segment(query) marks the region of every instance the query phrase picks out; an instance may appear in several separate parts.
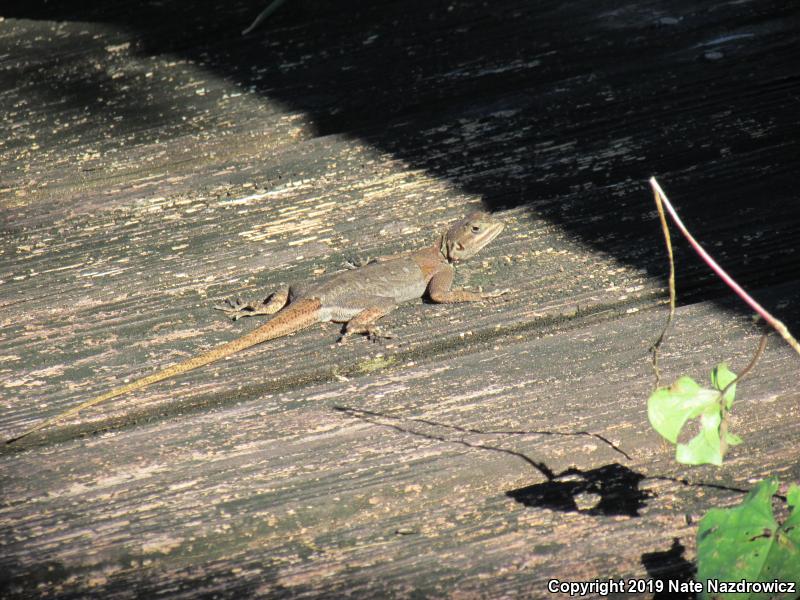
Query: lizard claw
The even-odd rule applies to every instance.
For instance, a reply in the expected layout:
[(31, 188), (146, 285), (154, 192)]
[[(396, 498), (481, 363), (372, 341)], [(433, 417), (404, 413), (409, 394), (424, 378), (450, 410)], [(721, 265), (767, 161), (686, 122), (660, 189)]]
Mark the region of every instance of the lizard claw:
[(213, 307), (215, 310), (219, 310), (225, 312), (227, 316), (233, 320), (237, 320), (240, 316), (241, 309), (237, 302), (229, 299), (225, 299), (221, 304), (216, 305)]
[(212, 307), (216, 310), (224, 311), (228, 317), (235, 321), (243, 317), (249, 316), (254, 314), (258, 314), (258, 309), (251, 303), (244, 303), (238, 296), (235, 300), (227, 299), (223, 303)]
[(345, 259), (344, 266), (346, 269), (353, 270), (360, 268), (372, 262), (372, 258), (368, 257), (365, 259), (359, 257), (351, 256), (346, 256)]

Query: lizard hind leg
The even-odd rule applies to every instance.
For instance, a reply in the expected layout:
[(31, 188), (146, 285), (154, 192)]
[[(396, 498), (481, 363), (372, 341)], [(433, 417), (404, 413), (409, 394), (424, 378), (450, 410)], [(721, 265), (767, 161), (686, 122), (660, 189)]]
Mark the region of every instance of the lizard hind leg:
[(364, 334), (370, 339), (374, 341), (380, 338), (391, 338), (396, 337), (391, 333), (380, 329), (375, 323), (381, 318), (392, 311), (396, 306), (393, 301), (389, 300), (366, 308), (347, 321), (342, 335), (339, 340), (339, 343), (345, 343), (348, 336), (355, 334)]
[(213, 307), (216, 309), (225, 312), (228, 317), (235, 321), (240, 318), (261, 315), (270, 315), (276, 313), (286, 306), (288, 302), (289, 292), (288, 288), (284, 288), (275, 292), (260, 302), (243, 302), (238, 297), (234, 300), (226, 299), (224, 303)]

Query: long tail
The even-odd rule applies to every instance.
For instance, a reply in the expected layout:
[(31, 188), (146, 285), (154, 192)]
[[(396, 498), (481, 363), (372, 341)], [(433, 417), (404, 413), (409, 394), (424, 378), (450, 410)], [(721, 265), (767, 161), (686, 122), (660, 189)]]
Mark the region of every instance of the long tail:
[(310, 326), (319, 321), (320, 301), (312, 298), (298, 300), (279, 312), (268, 322), (247, 334), (202, 354), (125, 385), (116, 388), (106, 393), (86, 401), (32, 427), (17, 437), (7, 440), (5, 444), (10, 444), (30, 434), (47, 427), (63, 419), (73, 416), (84, 409), (133, 391), (138, 390), (157, 382), (179, 375), (216, 361), (263, 342), (287, 335)]

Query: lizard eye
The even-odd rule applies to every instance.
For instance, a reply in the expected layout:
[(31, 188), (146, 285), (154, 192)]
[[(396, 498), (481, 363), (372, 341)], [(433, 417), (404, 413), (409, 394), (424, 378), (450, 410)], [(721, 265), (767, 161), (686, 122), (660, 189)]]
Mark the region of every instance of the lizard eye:
[(477, 225), (472, 225), (471, 230), (473, 233), (477, 233), (480, 231), (480, 227)]

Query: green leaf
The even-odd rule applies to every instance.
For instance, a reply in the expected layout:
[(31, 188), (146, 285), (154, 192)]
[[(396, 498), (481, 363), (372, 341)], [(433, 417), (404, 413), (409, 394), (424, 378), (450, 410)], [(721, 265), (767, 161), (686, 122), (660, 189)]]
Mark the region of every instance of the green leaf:
[(697, 417), (718, 395), (710, 390), (703, 390), (691, 377), (683, 376), (670, 386), (657, 389), (650, 397), (648, 401), (648, 417), (655, 430), (672, 443), (676, 443), (681, 429), (687, 420)]
[(727, 509), (711, 509), (700, 522), (697, 535), (698, 570), (697, 580), (705, 586), (700, 598), (735, 598), (749, 599), (764, 598), (795, 598), (797, 594), (739, 593), (716, 591), (710, 587), (712, 581), (737, 583), (741, 581), (769, 583), (775, 581), (795, 583), (795, 589), (800, 589), (800, 500), (800, 487), (794, 485), (789, 489), (788, 498), (792, 511), (789, 518), (779, 527), (772, 513), (771, 499), (778, 487), (777, 479), (771, 478), (758, 483), (739, 506)]
[(794, 509), (800, 506), (800, 485), (792, 484), (789, 489), (787, 496), (787, 501), (788, 505)]
[(726, 438), (727, 444), (730, 446), (741, 444), (743, 441), (741, 437), (734, 434), (728, 433), (727, 432)]
[[(724, 455), (719, 432), (722, 415), (720, 404), (719, 392), (737, 377), (723, 362), (714, 368), (711, 375), (712, 383), (717, 390), (702, 388), (689, 376), (682, 376), (670, 386), (657, 389), (648, 400), (648, 417), (654, 429), (667, 440), (676, 445), (676, 460), (684, 464), (709, 464), (721, 465)], [(699, 418), (700, 432), (687, 443), (678, 443), (678, 438), (686, 423)], [(728, 446), (739, 444), (742, 440), (737, 436), (727, 433), (726, 440)], [(732, 404), (735, 393), (734, 384), (725, 395), (727, 408)]]
[(681, 463), (694, 465), (711, 463), (718, 466), (722, 464), (723, 456), (719, 433), (721, 419), (718, 404), (701, 413), (700, 417), (701, 431), (686, 444), (678, 444), (676, 448), (676, 460)]
[[(737, 376), (729, 370), (727, 364), (723, 362), (714, 367), (711, 373), (711, 381), (714, 388), (721, 391), (728, 385), (735, 380)], [(736, 384), (733, 384), (725, 394), (726, 406), (729, 410), (731, 407), (735, 396)]]

